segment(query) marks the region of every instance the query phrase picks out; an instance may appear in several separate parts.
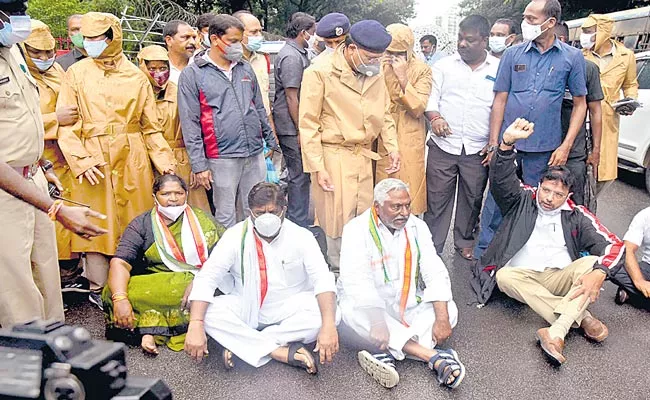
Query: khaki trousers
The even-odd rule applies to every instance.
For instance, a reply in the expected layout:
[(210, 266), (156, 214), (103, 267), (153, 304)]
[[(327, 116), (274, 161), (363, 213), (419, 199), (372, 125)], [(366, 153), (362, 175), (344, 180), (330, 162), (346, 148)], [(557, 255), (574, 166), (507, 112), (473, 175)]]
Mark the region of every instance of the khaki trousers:
[(585, 303), (583, 307), (579, 307), (582, 297), (572, 300), (568, 300), (577, 288), (574, 284), (580, 277), (592, 271), (598, 257), (588, 256), (576, 260), (564, 269), (553, 269), (549, 268), (541, 272), (520, 268), (506, 267), (499, 270), (496, 275), (497, 284), (502, 292), (515, 299), (530, 306), (533, 310), (550, 324), (553, 324), (560, 314), (569, 315), (579, 326), (583, 318), (589, 315), (586, 309), (590, 302)]
[[(0, 325), (5, 328), (17, 324), (28, 322), (35, 319), (53, 319), (64, 322), (64, 315), (60, 284), (55, 224), (41, 211), (0, 189), (0, 218), (4, 227), (0, 231), (0, 270), (2, 274), (0, 281)], [(30, 182), (47, 194), (47, 183), (41, 169)]]

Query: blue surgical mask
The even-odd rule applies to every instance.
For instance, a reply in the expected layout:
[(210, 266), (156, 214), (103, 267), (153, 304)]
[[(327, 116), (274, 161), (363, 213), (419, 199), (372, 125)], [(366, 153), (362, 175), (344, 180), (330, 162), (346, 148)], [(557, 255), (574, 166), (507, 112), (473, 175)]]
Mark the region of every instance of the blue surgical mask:
[(0, 31), (0, 45), (8, 47), (23, 41), (27, 39), (31, 33), (31, 20), (29, 16), (25, 15), (14, 15), (8, 16), (4, 12), (3, 14), (9, 18), (9, 22), (3, 22), (3, 27)]
[(32, 61), (38, 69), (42, 72), (44, 72), (50, 69), (54, 63), (55, 62), (55, 58), (53, 57), (45, 61), (35, 58), (31, 58)]
[(261, 47), (264, 40), (264, 37), (261, 35), (257, 36), (249, 36), (248, 39), (248, 43), (246, 44), (246, 48), (250, 51), (254, 52), (258, 51)]
[(108, 43), (104, 40), (92, 41), (84, 39), (83, 43), (83, 47), (87, 53), (89, 57), (94, 58), (98, 58), (108, 46)]

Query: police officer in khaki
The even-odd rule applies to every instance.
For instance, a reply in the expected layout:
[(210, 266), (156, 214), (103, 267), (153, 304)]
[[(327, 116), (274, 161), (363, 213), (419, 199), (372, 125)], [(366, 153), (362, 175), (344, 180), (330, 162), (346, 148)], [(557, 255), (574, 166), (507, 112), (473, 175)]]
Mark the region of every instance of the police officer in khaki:
[(373, 177), (372, 162), (382, 158), (371, 150), (373, 142), (380, 136), (388, 158), (386, 173), (391, 174), (400, 170), (400, 163), (395, 126), (390, 110), (391, 98), (381, 71), (380, 61), (384, 52), (391, 42), (391, 36), (378, 21), (364, 20), (353, 25), (344, 45), (339, 46), (334, 53), (320, 56), (318, 61), (305, 71), (300, 94), (299, 131), (304, 171), (312, 174), (311, 181), (311, 190), (317, 218), (327, 237), (329, 261), (334, 272), (338, 272), (340, 242), (344, 224), (370, 208), (373, 200)]
[[(0, 170), (2, 177), (0, 187), (0, 219), (4, 227), (0, 231), (0, 269), (2, 276), (0, 283), (0, 326), (6, 327), (40, 318), (64, 321), (63, 306), (60, 287), (55, 230), (51, 217), (60, 221), (65, 218), (65, 226), (89, 237), (102, 233), (80, 228), (80, 223), (87, 215), (99, 216), (88, 210), (64, 206), (59, 202), (53, 202), (47, 195), (47, 181), (39, 163), (44, 147), (44, 127), (40, 109), (37, 85), (30, 75), (24, 57), (16, 44), (26, 39), (31, 31), (31, 20), (26, 14), (27, 2), (11, 0), (0, 0), (0, 144)], [(49, 171), (50, 180), (57, 180)]]

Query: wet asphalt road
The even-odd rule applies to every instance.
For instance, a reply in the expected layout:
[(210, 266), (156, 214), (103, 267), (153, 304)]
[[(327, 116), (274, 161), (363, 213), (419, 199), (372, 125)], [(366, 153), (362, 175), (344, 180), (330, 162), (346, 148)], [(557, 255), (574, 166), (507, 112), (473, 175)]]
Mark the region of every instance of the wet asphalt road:
[[(183, 353), (175, 353), (163, 347), (156, 358), (144, 355), (137, 347), (128, 351), (129, 374), (163, 378), (172, 389), (175, 399), (418, 399), (650, 399), (650, 312), (627, 305), (614, 305), (614, 285), (607, 283), (599, 301), (591, 307), (593, 313), (609, 326), (610, 336), (602, 345), (591, 344), (575, 331), (568, 335), (564, 354), (569, 361), (559, 369), (552, 368), (544, 359), (534, 340), (534, 332), (546, 323), (526, 306), (501, 295), (496, 296), (483, 310), (467, 304), (473, 299), (468, 282), (470, 275), (467, 263), (455, 255), (449, 237), (443, 258), (450, 272), (454, 296), (459, 308), (459, 322), (447, 344), (456, 349), (467, 368), (467, 375), (461, 386), (453, 392), (439, 387), (434, 376), (423, 363), (408, 360), (398, 363), (400, 384), (392, 390), (385, 390), (357, 366), (355, 346), (344, 343), (333, 364), (321, 367), (319, 374), (314, 377), (294, 368), (273, 362), (257, 370), (239, 361), (235, 370), (225, 371), (219, 359), (216, 344), (210, 343), (210, 356), (202, 364), (195, 364)], [(650, 197), (644, 189), (642, 176), (620, 171), (621, 176), (599, 200), (598, 215), (604, 224), (616, 234), (622, 236), (634, 215), (650, 204)], [(103, 315), (87, 303), (74, 306), (67, 312), (67, 323), (86, 326), (97, 339), (103, 337)]]

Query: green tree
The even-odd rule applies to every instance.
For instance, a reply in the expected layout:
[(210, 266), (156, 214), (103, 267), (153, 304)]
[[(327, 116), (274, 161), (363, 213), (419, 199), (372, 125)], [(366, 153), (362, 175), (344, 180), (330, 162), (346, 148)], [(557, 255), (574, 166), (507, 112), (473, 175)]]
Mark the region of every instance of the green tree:
[(109, 12), (114, 14), (119, 15), (127, 0), (91, 0), (87, 1), (73, 0), (59, 0), (55, 1), (49, 0), (29, 0), (28, 7), (28, 14), (33, 18), (40, 20), (49, 26), (54, 37), (67, 37), (67, 17), (73, 14), (82, 14), (91, 11)]

